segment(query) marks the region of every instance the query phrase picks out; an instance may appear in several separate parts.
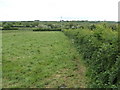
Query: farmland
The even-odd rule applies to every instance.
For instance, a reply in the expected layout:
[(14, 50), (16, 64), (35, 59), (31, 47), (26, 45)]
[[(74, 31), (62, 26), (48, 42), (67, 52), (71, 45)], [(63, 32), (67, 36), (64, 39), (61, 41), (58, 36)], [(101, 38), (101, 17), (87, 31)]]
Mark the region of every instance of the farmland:
[(3, 25), (1, 26), (2, 32), (2, 59), (3, 81), (3, 87), (6, 88), (59, 88), (63, 87), (72, 88), (118, 88), (120, 85), (120, 59), (119, 44), (119, 40), (118, 23), (109, 21), (110, 22), (100, 21), (45, 21), (18, 21), (14, 22), (3, 22)]
[(8, 31), (3, 31), (3, 53), (2, 51), (3, 59), (2, 61), (3, 65), (3, 87), (6, 88), (46, 88), (55, 87), (57, 88), (62, 85), (64, 85), (67, 87), (75, 87), (77, 88), (82, 87), (86, 87), (85, 72), (86, 69), (84, 65), (81, 61), (80, 57), (77, 52), (75, 48), (72, 45), (69, 39), (61, 32), (42, 32), (22, 31), (10, 31), (6, 30)]

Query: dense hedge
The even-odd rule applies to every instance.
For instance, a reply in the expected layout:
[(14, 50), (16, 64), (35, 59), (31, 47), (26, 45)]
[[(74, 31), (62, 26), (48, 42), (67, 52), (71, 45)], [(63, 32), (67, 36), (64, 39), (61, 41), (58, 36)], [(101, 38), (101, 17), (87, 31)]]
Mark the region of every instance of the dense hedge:
[(18, 30), (18, 28), (14, 28), (10, 27), (12, 28), (3, 28), (0, 30)]
[(61, 29), (56, 29), (48, 28), (50, 29), (42, 28), (36, 28), (38, 29), (33, 29), (33, 31), (61, 31)]
[(9, 26), (11, 25), (5, 25), (7, 26), (3, 26), (2, 30), (18, 30), (18, 28), (14, 27)]
[(105, 28), (99, 25), (94, 30), (88, 29), (68, 29), (64, 30), (65, 35), (66, 35), (73, 40), (79, 52), (83, 55), (85, 62), (88, 66), (88, 72), (87, 74), (90, 78), (90, 82), (89, 87), (96, 88), (108, 88), (106, 87), (112, 88), (120, 86), (120, 53), (118, 51), (118, 32), (113, 30), (109, 28)]

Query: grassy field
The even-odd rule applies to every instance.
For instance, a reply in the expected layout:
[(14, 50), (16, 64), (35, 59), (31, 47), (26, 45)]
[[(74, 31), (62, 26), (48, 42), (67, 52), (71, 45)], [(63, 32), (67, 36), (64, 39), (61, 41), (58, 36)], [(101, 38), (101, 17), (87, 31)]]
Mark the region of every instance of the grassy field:
[(80, 57), (76, 50), (73, 46), (70, 40), (61, 32), (41, 32), (23, 31), (3, 31), (2, 53), (2, 62), (3, 68), (2, 66), (3, 72), (3, 83), (2, 87), (5, 88), (56, 88), (64, 86), (69, 87), (79, 88), (79, 87), (83, 88), (86, 87), (86, 80), (87, 82), (85, 75), (86, 69), (83, 63), (80, 59)]

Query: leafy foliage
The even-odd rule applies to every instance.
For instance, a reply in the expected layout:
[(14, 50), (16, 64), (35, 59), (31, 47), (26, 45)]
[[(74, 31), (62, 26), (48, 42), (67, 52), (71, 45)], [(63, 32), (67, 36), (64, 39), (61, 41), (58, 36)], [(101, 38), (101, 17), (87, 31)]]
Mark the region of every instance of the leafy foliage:
[[(87, 74), (91, 79), (90, 86), (88, 87), (101, 88), (107, 88), (107, 87), (111, 88), (118, 87), (120, 84), (120, 77), (119, 79), (120, 73), (120, 53), (118, 51), (118, 32), (113, 30), (114, 29), (106, 28), (101, 24), (98, 25), (94, 25), (93, 27), (93, 24), (90, 29), (68, 29), (64, 30), (65, 36), (66, 34), (69, 38), (73, 39), (80, 54), (82, 54), (85, 60), (85, 63), (88, 65), (89, 69), (88, 73)], [(91, 29), (92, 28), (95, 28), (93, 29), (95, 30)]]
[(13, 25), (9, 24), (7, 24), (3, 26), (2, 30), (18, 30), (18, 28), (14, 27), (10, 27)]

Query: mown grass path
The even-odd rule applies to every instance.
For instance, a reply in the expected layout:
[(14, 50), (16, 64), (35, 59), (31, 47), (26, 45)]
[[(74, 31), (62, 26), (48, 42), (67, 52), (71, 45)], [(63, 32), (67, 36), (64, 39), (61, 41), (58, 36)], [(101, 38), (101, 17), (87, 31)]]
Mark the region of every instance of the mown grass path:
[(81, 59), (76, 50), (73, 46), (70, 40), (61, 32), (41, 32), (23, 31), (3, 31), (3, 44), (2, 48), (3, 50), (2, 54), (3, 76), (3, 87), (6, 88), (52, 88), (65, 87), (69, 88), (74, 87), (72, 88), (77, 88), (81, 87), (82, 88), (86, 87), (86, 79), (85, 75), (86, 69), (84, 65), (81, 60)]

